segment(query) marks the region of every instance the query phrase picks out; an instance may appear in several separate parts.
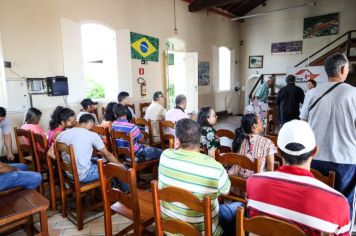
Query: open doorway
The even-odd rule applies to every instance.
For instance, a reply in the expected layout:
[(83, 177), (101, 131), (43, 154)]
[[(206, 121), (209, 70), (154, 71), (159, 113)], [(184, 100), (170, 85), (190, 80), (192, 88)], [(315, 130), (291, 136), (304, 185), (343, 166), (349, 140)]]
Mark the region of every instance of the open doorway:
[(111, 100), (115, 98), (117, 90), (113, 88), (113, 84), (117, 84), (117, 61), (116, 32), (108, 27), (101, 24), (93, 23), (83, 23), (81, 26), (82, 49), (85, 81), (86, 97), (98, 100)]
[(198, 54), (195, 52), (186, 52), (185, 47), (185, 42), (178, 38), (168, 38), (166, 41), (166, 48), (167, 84), (167, 106), (169, 110), (175, 106), (174, 100), (176, 95), (182, 94), (186, 95), (188, 101), (186, 111), (188, 113), (195, 111), (196, 113), (198, 109)]

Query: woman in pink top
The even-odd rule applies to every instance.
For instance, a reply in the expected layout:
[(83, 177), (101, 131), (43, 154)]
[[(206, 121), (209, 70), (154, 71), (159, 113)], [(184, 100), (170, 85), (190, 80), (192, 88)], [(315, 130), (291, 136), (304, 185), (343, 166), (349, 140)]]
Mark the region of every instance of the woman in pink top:
[(48, 133), (48, 146), (50, 147), (58, 133), (62, 131), (67, 128), (70, 128), (74, 126), (76, 118), (75, 116), (75, 112), (69, 108), (62, 107), (58, 105), (52, 114), (51, 117), (49, 124), (50, 129)]
[(35, 108), (29, 108), (25, 116), (25, 120), (24, 124), (20, 127), (22, 128), (20, 129), (29, 130), (36, 134), (40, 134), (44, 136), (45, 137), (46, 135), (44, 131), (40, 126), (39, 124), (42, 114), (43, 113), (39, 110)]

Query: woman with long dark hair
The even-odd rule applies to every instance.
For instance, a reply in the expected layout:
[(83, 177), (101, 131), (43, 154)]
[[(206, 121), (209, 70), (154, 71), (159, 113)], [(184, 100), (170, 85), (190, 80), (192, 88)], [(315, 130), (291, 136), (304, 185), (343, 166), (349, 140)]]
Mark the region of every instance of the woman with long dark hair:
[(112, 128), (111, 127), (112, 122), (116, 120), (116, 119), (115, 115), (113, 111), (113, 107), (118, 103), (115, 102), (110, 102), (109, 104), (108, 102), (106, 109), (105, 108), (105, 113), (104, 118), (101, 124), (101, 126), (108, 127)]
[(200, 150), (205, 153), (214, 158), (215, 156), (215, 150), (220, 147), (220, 143), (218, 138), (215, 136), (216, 131), (213, 127), (213, 125), (215, 125), (217, 121), (217, 117), (215, 111), (210, 107), (202, 107), (199, 112), (197, 120), (200, 125), (201, 134), (200, 145)]
[[(262, 136), (263, 128), (262, 121), (259, 117), (254, 114), (247, 114), (242, 117), (241, 122), (241, 126), (235, 130), (235, 135), (236, 137), (232, 144), (233, 151), (241, 155), (247, 156), (251, 160), (257, 159), (261, 159), (261, 171), (273, 171), (274, 165), (274, 154), (277, 153), (277, 149), (271, 140), (267, 138)], [(234, 165), (228, 171), (229, 175), (236, 175), (240, 177), (247, 178), (255, 172), (241, 168), (240, 166)]]
[(64, 129), (73, 127), (75, 123), (76, 117), (75, 118), (75, 113), (72, 109), (63, 107), (61, 106), (57, 106), (53, 113), (52, 113), (50, 122), (49, 123), (49, 127), (50, 129), (48, 133), (48, 143), (49, 147), (51, 146), (54, 140), (58, 133), (64, 130)]

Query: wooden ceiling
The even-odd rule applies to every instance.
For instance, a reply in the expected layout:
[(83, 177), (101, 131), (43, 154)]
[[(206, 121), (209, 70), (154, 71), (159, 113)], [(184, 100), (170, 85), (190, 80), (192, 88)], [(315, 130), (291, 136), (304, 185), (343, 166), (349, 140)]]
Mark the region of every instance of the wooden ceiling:
[(261, 5), (265, 7), (267, 0), (192, 0), (189, 5), (188, 8), (190, 12), (195, 12), (203, 10), (215, 9), (224, 10), (221, 12), (227, 12), (230, 17), (240, 17), (245, 15), (257, 7)]

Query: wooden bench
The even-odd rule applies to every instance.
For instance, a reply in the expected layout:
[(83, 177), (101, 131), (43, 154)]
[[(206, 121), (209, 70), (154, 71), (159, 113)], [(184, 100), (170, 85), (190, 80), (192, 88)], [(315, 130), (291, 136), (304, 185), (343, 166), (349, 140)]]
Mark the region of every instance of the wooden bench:
[(49, 201), (39, 193), (34, 190), (21, 190), (19, 191), (13, 192), (1, 197), (0, 198), (0, 232), (4, 232), (18, 225), (18, 221), (22, 221), (26, 222), (28, 217), (32, 216), (33, 214), (40, 213), (41, 231), (38, 235), (48, 236), (48, 227), (47, 216), (46, 212), (49, 206)]

